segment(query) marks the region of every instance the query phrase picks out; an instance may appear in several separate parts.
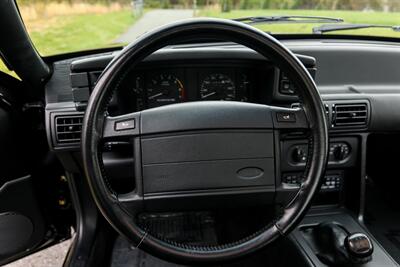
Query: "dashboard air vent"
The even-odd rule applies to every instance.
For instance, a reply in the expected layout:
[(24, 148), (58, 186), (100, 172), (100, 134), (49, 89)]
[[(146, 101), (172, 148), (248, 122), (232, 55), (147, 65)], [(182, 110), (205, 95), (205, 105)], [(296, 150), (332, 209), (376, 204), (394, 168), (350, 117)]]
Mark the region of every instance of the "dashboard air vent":
[(81, 138), (82, 125), (83, 121), (83, 115), (65, 115), (61, 116), (57, 116), (55, 117), (56, 139), (58, 143), (63, 144), (70, 144), (79, 143)]
[(335, 104), (332, 106), (333, 114), (332, 124), (334, 128), (341, 127), (362, 127), (367, 125), (368, 121), (368, 107), (366, 103), (345, 103), (341, 104)]

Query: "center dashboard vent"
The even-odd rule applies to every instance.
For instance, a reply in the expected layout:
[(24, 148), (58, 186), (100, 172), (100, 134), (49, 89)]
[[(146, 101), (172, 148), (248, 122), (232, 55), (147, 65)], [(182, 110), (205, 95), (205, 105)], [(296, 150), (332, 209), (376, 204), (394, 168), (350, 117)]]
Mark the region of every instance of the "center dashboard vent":
[(363, 127), (367, 126), (368, 122), (368, 107), (367, 103), (339, 103), (332, 105), (332, 125), (334, 128), (355, 127)]
[(83, 115), (63, 115), (59, 116), (56, 116), (54, 120), (55, 120), (55, 135), (57, 143), (62, 144), (77, 144), (80, 142), (81, 136), (83, 119)]

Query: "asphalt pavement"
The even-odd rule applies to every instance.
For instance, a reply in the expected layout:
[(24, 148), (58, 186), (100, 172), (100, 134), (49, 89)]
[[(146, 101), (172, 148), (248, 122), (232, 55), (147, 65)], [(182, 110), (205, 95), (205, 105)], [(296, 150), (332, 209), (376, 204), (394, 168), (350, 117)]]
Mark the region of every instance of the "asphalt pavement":
[(67, 253), (72, 241), (72, 238), (68, 240), (48, 248), (26, 257), (4, 266), (5, 267), (61, 267), (67, 254)]
[(138, 37), (143, 34), (153, 29), (172, 22), (185, 19), (192, 18), (194, 14), (194, 11), (190, 9), (155, 9), (147, 12), (123, 34), (114, 41), (117, 43), (129, 43), (133, 41)]

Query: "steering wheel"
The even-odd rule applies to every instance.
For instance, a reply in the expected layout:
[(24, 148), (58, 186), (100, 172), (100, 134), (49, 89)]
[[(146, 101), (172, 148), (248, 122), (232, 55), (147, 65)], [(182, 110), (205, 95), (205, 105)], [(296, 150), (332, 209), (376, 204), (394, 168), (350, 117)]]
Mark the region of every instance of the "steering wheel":
[[(313, 196), (317, 193), (327, 160), (328, 143), (327, 126), (324, 106), (311, 76), (296, 56), (270, 35), (250, 26), (234, 21), (219, 19), (193, 19), (170, 24), (147, 33), (122, 50), (103, 72), (92, 93), (86, 110), (82, 135), (82, 150), (85, 173), (94, 199), (101, 213), (118, 232), (138, 247), (155, 256), (179, 263), (211, 263), (229, 261), (256, 251), (277, 239), (288, 234), (300, 221), (307, 211)], [(301, 102), (300, 108), (286, 108), (241, 102), (219, 101), (191, 102), (169, 105), (112, 117), (108, 115), (107, 108), (114, 91), (120, 86), (121, 82), (143, 59), (165, 46), (185, 41), (216, 39), (235, 42), (252, 49), (271, 61), (289, 76), (296, 86)], [(270, 224), (250, 236), (232, 243), (213, 246), (194, 246), (163, 239), (141, 228), (137, 222), (138, 214), (152, 209), (157, 199), (174, 209), (174, 205), (188, 199), (212, 201), (213, 197), (230, 196), (232, 200), (245, 192), (251, 196), (252, 192), (264, 193), (272, 203), (277, 190), (275, 158), (279, 147), (279, 132), (298, 131), (299, 129), (308, 131), (310, 136), (308, 160), (303, 179), (296, 195), (283, 209)], [(110, 185), (102, 163), (101, 146), (105, 140), (111, 140), (116, 138), (130, 138), (133, 142), (135, 174), (135, 188), (131, 193), (117, 194)], [(217, 206), (219, 202), (212, 203)]]

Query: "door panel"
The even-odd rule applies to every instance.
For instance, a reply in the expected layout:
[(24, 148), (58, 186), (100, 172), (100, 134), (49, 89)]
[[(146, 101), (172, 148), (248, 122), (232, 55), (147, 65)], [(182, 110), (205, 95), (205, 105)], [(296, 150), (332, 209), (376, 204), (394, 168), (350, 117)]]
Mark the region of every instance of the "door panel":
[(5, 183), (0, 189), (0, 261), (16, 256), (21, 253), (34, 247), (39, 244), (44, 239), (45, 231), (43, 218), (33, 191), (33, 185), (31, 180), (31, 176), (28, 175)]
[(48, 182), (49, 178), (56, 178), (49, 170), (53, 167), (39, 164), (47, 160), (42, 160), (48, 149), (46, 144), (39, 141), (37, 127), (32, 127), (32, 119), (22, 111), (24, 100), (17, 93), (22, 91), (19, 82), (6, 77), (0, 72), (0, 265), (7, 263), (58, 242), (62, 237), (61, 232), (65, 233), (69, 226), (59, 231), (53, 218), (57, 217), (60, 221), (64, 220), (55, 214), (48, 208), (47, 203), (54, 203), (54, 199), (47, 199), (47, 192), (58, 192), (58, 188), (53, 188)]

